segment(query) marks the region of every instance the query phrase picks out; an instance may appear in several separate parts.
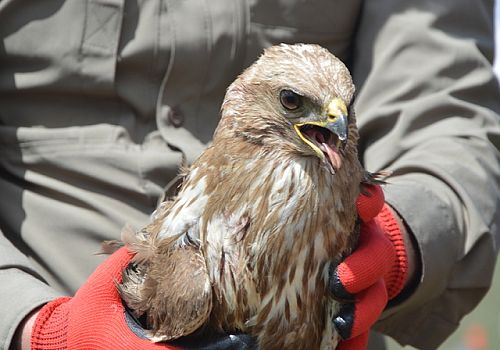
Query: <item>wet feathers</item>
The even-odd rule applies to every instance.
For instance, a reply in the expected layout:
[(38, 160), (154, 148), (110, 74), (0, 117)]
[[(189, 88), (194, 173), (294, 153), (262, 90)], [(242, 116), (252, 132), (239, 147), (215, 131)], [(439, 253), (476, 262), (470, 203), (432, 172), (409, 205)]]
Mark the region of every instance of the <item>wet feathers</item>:
[(152, 216), (150, 224), (138, 232), (126, 231), (123, 239), (136, 254), (134, 261), (123, 273), (123, 281), (118, 287), (123, 299), (136, 316), (145, 318), (153, 341), (166, 341), (189, 335), (201, 327), (212, 332), (242, 331), (257, 336), (261, 349), (305, 348), (334, 349), (338, 340), (331, 319), (339, 306), (327, 289), (330, 266), (338, 263), (353, 247), (357, 233), (357, 219), (355, 203), (365, 173), (358, 160), (356, 120), (351, 106), (354, 90), (350, 74), (344, 64), (325, 49), (315, 45), (281, 45), (270, 48), (229, 86), (221, 111), (221, 119), (211, 145), (186, 172), (178, 195), (160, 206)]

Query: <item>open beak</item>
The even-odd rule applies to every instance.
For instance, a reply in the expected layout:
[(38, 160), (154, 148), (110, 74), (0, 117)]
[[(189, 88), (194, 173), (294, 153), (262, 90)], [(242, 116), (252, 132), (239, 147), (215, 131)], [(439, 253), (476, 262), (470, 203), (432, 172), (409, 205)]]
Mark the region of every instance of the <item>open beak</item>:
[(342, 163), (340, 153), (347, 141), (348, 133), (348, 111), (343, 101), (336, 97), (328, 106), (326, 112), (326, 116), (321, 116), (319, 121), (314, 121), (295, 124), (294, 128), (300, 138), (313, 149), (319, 158), (327, 162), (332, 173), (339, 169)]

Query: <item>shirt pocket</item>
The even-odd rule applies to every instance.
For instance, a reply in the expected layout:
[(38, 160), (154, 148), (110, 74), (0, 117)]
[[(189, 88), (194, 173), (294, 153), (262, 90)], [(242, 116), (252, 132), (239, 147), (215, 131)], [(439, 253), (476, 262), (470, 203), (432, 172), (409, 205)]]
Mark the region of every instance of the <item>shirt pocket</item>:
[(268, 0), (264, 1), (256, 1), (251, 8), (251, 16), (252, 20), (255, 24), (264, 26), (288, 28), (306, 34), (326, 34), (340, 36), (349, 35), (353, 32), (357, 16), (360, 9), (360, 0), (352, 0), (348, 1), (336, 0), (292, 0), (288, 1), (282, 0)]
[(123, 0), (79, 0), (61, 1), (39, 0), (35, 2), (13, 1), (0, 11), (0, 37), (4, 39), (0, 43), (3, 48), (0, 52), (0, 59), (4, 62), (1, 73), (4, 78), (11, 77), (17, 90), (30, 89), (62, 88), (68, 91), (82, 91), (109, 90), (113, 87), (123, 13)]
[(138, 145), (130, 139), (125, 129), (121, 126), (106, 124), (58, 128), (30, 127), (12, 127), (0, 126), (0, 189), (3, 177), (16, 184), (22, 184), (21, 188), (41, 193), (46, 196), (63, 191), (65, 196), (77, 200), (79, 192), (101, 193), (110, 198), (118, 199), (127, 205), (145, 212), (152, 211), (166, 184), (175, 177), (182, 160), (180, 153), (170, 150), (161, 139), (157, 132), (150, 134), (147, 142)]

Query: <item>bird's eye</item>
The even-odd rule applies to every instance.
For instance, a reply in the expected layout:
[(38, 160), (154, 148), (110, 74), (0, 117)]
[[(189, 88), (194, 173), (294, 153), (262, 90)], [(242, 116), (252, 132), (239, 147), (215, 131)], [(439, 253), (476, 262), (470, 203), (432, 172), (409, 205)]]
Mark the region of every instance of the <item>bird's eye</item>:
[(287, 109), (290, 110), (295, 110), (299, 108), (302, 104), (302, 100), (301, 96), (294, 92), (290, 90), (284, 90), (280, 91), (280, 101), (283, 106)]

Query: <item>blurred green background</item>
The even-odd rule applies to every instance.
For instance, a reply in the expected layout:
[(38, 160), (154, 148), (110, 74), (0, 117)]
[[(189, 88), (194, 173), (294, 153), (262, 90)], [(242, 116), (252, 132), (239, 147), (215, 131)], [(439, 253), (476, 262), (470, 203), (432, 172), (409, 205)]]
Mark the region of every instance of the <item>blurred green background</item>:
[[(470, 314), (463, 319), (459, 328), (439, 349), (444, 350), (500, 350), (500, 259), (497, 259), (494, 281), (491, 289), (476, 309)], [(396, 350), (401, 349), (410, 350), (415, 348), (409, 346), (403, 347), (391, 340), (389, 342), (389, 350)]]

